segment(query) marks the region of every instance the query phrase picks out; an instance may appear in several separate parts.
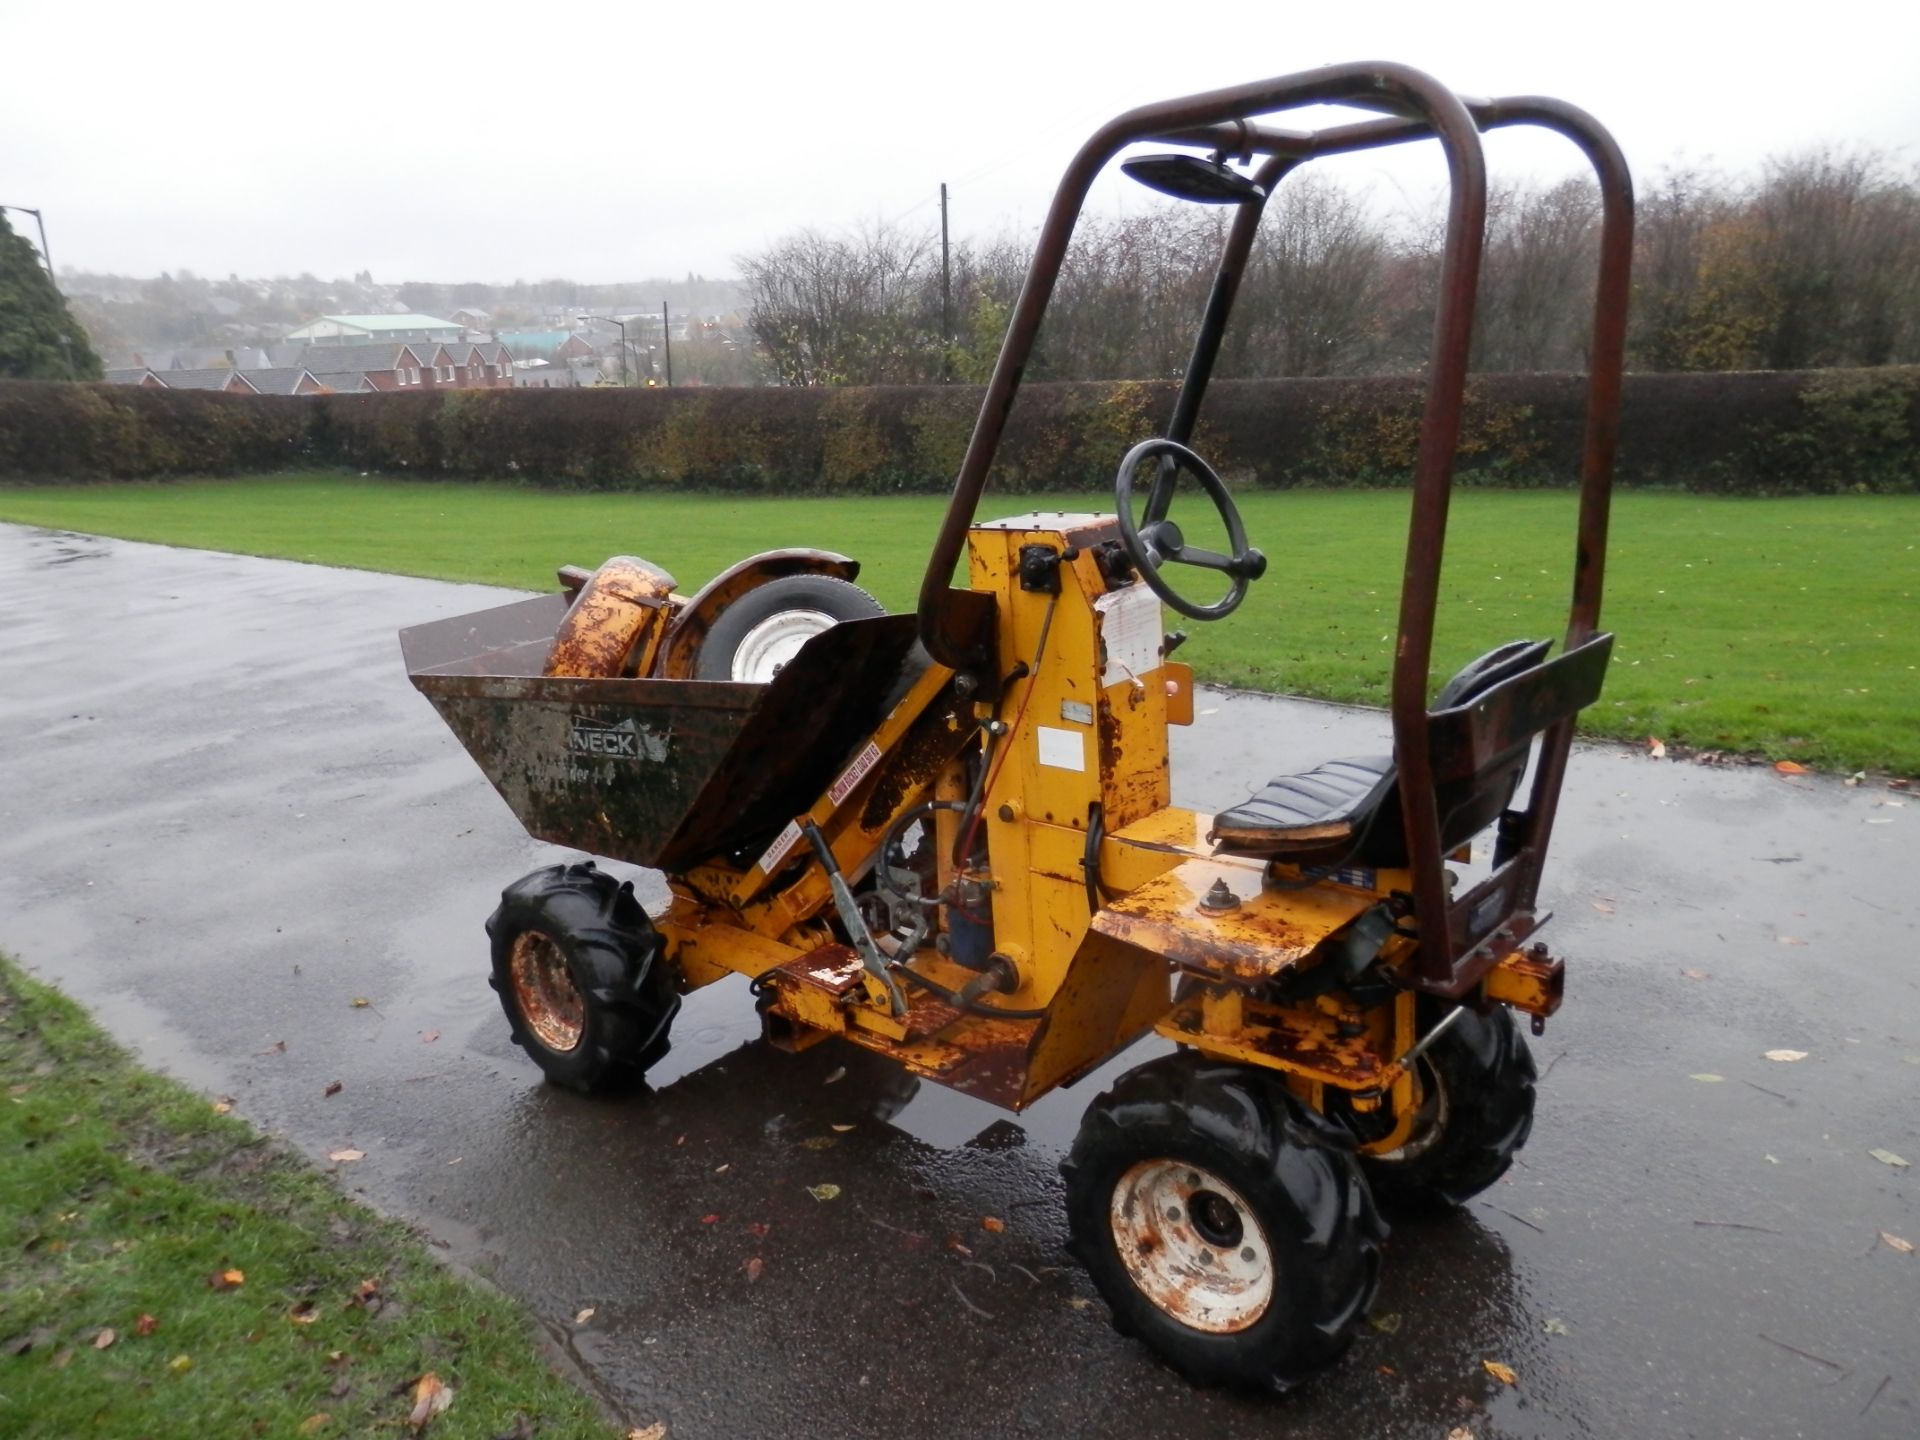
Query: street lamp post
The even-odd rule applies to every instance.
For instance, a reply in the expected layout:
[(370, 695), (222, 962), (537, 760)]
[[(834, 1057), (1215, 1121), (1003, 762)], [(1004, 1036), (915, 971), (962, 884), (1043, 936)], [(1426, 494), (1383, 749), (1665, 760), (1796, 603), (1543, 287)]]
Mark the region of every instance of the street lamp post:
[(578, 317), (582, 323), (590, 323), (595, 320), (602, 320), (619, 328), (620, 334), (620, 352), (622, 388), (630, 388), (628, 365), (626, 325), (620, 320), (610, 317), (583, 316)]

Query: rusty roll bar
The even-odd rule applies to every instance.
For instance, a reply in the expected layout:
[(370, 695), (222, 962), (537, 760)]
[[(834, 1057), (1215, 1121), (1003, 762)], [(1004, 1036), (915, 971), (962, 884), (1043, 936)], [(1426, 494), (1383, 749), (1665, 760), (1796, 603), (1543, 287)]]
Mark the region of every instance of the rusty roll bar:
[[(1459, 902), (1448, 900), (1428, 736), (1431, 651), (1454, 457), (1460, 426), (1485, 223), (1485, 171), (1478, 132), (1515, 125), (1539, 126), (1562, 134), (1582, 150), (1595, 170), (1603, 202), (1572, 590), (1564, 649), (1571, 650), (1598, 633), (1624, 350), (1633, 227), (1633, 190), (1624, 157), (1605, 128), (1579, 108), (1547, 97), (1462, 98), (1418, 71), (1392, 63), (1338, 66), (1135, 109), (1098, 130), (1076, 155), (1053, 199), (920, 589), (920, 637), (936, 659), (979, 674), (987, 665), (984, 636), (968, 628), (949, 584), (1087, 191), (1100, 171), (1124, 146), (1144, 140), (1212, 148), (1229, 155), (1265, 157), (1254, 178), (1265, 194), (1308, 160), (1432, 138), (1443, 146), (1451, 180), (1438, 309), (1430, 348), (1393, 675), (1391, 711), (1421, 950), (1421, 984), (1442, 994), (1464, 994), (1494, 956), (1479, 947), (1486, 936), (1472, 918), (1497, 891), (1502, 914), (1532, 912), (1574, 732), (1572, 717), (1544, 732), (1528, 808), (1496, 848), (1494, 874)], [(1265, 203), (1251, 198), (1237, 207), (1167, 434), (1185, 444), (1192, 434)], [(1253, 123), (1251, 118), (1320, 102), (1384, 112), (1382, 117), (1309, 132)]]

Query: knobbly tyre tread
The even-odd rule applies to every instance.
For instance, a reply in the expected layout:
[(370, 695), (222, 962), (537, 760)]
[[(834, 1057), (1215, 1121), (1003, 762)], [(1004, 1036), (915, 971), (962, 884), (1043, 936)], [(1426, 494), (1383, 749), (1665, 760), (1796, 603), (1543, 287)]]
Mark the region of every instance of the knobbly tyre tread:
[[(1359, 1161), (1383, 1207), (1405, 1213), (1445, 1211), (1459, 1207), (1503, 1177), (1528, 1139), (1533, 1123), (1537, 1074), (1534, 1060), (1512, 1012), (1503, 1006), (1484, 1014), (1466, 1013), (1422, 1057), (1439, 1076), (1449, 1098), (1445, 1132), (1424, 1152), (1407, 1159), (1362, 1155)], [(1444, 1015), (1444, 1008), (1422, 1000), (1421, 1034)]]
[[(491, 945), (490, 984), (500, 997), (515, 1045), (523, 1047), (553, 1082), (587, 1093), (619, 1088), (639, 1078), (670, 1051), (670, 1026), (680, 1004), (677, 984), (652, 925), (628, 884), (599, 871), (592, 860), (537, 869), (509, 885), (485, 926)], [(547, 1049), (530, 1030), (515, 1004), (509, 976), (514, 941), (527, 929), (539, 929), (554, 938), (567, 958), (570, 973), (586, 1002), (586, 1030), (575, 1050), (561, 1054)]]
[[(1351, 1137), (1294, 1099), (1277, 1079), (1251, 1067), (1209, 1060), (1190, 1050), (1150, 1062), (1124, 1074), (1090, 1105), (1062, 1171), (1066, 1184), (1071, 1249), (1108, 1303), (1116, 1331), (1143, 1340), (1177, 1370), (1196, 1382), (1286, 1391), (1343, 1354), (1377, 1291), (1381, 1243), (1388, 1233), (1351, 1151)], [(1159, 1309), (1136, 1288), (1114, 1248), (1108, 1210), (1113, 1187), (1135, 1161), (1158, 1156), (1193, 1160), (1232, 1183), (1260, 1215), (1277, 1269), (1275, 1302), (1261, 1318), (1237, 1334), (1213, 1334), (1190, 1328)]]

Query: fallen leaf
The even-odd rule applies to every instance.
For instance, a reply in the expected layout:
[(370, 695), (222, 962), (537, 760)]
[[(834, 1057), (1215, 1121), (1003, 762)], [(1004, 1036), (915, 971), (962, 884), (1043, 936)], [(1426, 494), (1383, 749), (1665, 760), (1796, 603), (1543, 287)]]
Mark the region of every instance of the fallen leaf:
[(323, 1098), (330, 1097), (342, 1091), (344, 1087), (342, 1082), (336, 1080), (327, 1084), (323, 1091)]
[(944, 1242), (944, 1248), (951, 1252), (966, 1258), (970, 1258), (974, 1252), (968, 1247), (958, 1233), (949, 1233)]
[(1084, 1311), (1091, 1307), (1092, 1301), (1084, 1297), (1070, 1297), (1068, 1303), (1073, 1309)]
[(1647, 743), (1649, 758), (1659, 760), (1666, 758), (1666, 747), (1662, 741), (1654, 737), (1648, 737)]
[(845, 1133), (853, 1130), (857, 1127), (851, 1124), (835, 1124), (830, 1127), (834, 1132)]
[(1690, 1074), (1689, 1078), (1703, 1083), (1721, 1083), (1725, 1078), (1718, 1074), (1707, 1072)]
[(1779, 773), (1785, 775), (1803, 775), (1809, 773), (1808, 768), (1792, 760), (1783, 760), (1776, 762), (1774, 769)]
[(357, 1303), (364, 1303), (378, 1296), (380, 1291), (380, 1277), (371, 1277), (364, 1279), (356, 1288), (352, 1300)]
[(1397, 1333), (1402, 1326), (1403, 1318), (1401, 1314), (1395, 1312), (1367, 1317), (1369, 1326), (1379, 1333), (1389, 1335)]
[(62, 1349), (55, 1353), (49, 1362), (51, 1368), (58, 1370), (64, 1370), (71, 1362), (74, 1356), (74, 1350), (70, 1347)]
[(211, 1106), (215, 1114), (226, 1114), (231, 1112), (233, 1105), (231, 1097), (222, 1096), (215, 1100)]
[(416, 1433), (423, 1431), (433, 1417), (445, 1411), (451, 1405), (454, 1395), (453, 1388), (445, 1385), (433, 1371), (420, 1376), (413, 1389), (414, 1404), (406, 1423)]
[(421, 1043), (430, 1044), (436, 1042), (440, 1037), (441, 1032), (436, 1029), (422, 1032), (421, 1037)]
[(730, 1168), (730, 1162), (716, 1167), (714, 1174), (725, 1174)]
[(1510, 1386), (1517, 1386), (1517, 1374), (1512, 1368), (1500, 1362), (1489, 1360), (1483, 1362), (1483, 1367), (1487, 1373), (1501, 1383)]
[(1614, 906), (1597, 901), (1592, 903), (1592, 908), (1596, 911), (1603, 914), (1615, 914)]
[(595, 1307), (587, 1307), (578, 1311), (574, 1317), (573, 1323), (577, 1326), (584, 1326), (592, 1319), (596, 1312)]
[(297, 1428), (299, 1433), (305, 1435), (316, 1434), (330, 1422), (331, 1416), (326, 1412), (317, 1412), (304, 1419)]
[(769, 1233), (771, 1226), (766, 1222), (753, 1222), (745, 1227), (745, 1232), (751, 1236), (758, 1238), (763, 1238)]
[(1448, 1432), (1446, 1440), (1475, 1440), (1473, 1433), (1468, 1427), (1455, 1427)]
[(830, 1148), (838, 1143), (833, 1135), (808, 1137), (800, 1142), (802, 1147), (814, 1151), (819, 1151)]
[(328, 1157), (331, 1161), (346, 1163), (356, 1162), (364, 1158), (364, 1152), (360, 1150), (351, 1148), (344, 1148), (329, 1152)]
[(152, 1314), (143, 1313), (138, 1317), (134, 1329), (135, 1335), (143, 1337), (152, 1335), (158, 1329), (158, 1322)]
[(245, 1273), (235, 1267), (212, 1273), (208, 1280), (209, 1287), (219, 1292), (235, 1288), (245, 1284)]
[(1711, 978), (1710, 973), (1690, 968), (1684, 968), (1679, 972), (1686, 978), (1697, 981), (1703, 981)]
[(292, 1323), (302, 1325), (315, 1323), (320, 1316), (311, 1300), (301, 1300), (289, 1311), (288, 1318)]
[(743, 1266), (748, 1282), (756, 1282), (761, 1276), (764, 1269), (764, 1260), (757, 1256), (747, 1260)]
[(1795, 1062), (1807, 1058), (1809, 1052), (1790, 1049), (1775, 1049), (1764, 1052), (1764, 1058), (1774, 1062), (1787, 1063)]
[(1871, 1157), (1889, 1166), (1902, 1169), (1909, 1168), (1909, 1162), (1891, 1151), (1881, 1148), (1874, 1148), (1867, 1152)]
[(718, 1213), (711, 1213), (702, 1217), (700, 1222), (704, 1225), (711, 1225), (717, 1223), (721, 1217)]
[(285, 1052), (287, 1048), (286, 1040), (282, 1039), (265, 1049), (254, 1052), (257, 1056), (265, 1056)]
[(627, 1440), (664, 1440), (667, 1435), (667, 1428), (665, 1422), (655, 1422), (645, 1427), (638, 1427), (630, 1429), (627, 1435)]
[(1883, 1231), (1878, 1237), (1891, 1248), (1902, 1254), (1913, 1254), (1915, 1250), (1914, 1244), (1905, 1239)]
[(981, 1219), (981, 1229), (991, 1233), (1000, 1233), (1005, 1231), (1005, 1222), (997, 1217), (987, 1216)]
[(192, 1369), (194, 1363), (190, 1355), (180, 1354), (172, 1358), (168, 1363), (169, 1370), (177, 1374), (182, 1374)]
[(105, 1350), (114, 1344), (117, 1338), (116, 1333), (111, 1327), (102, 1328), (92, 1340), (92, 1348), (99, 1350)]
[(841, 1192), (841, 1187), (832, 1183), (824, 1183), (818, 1185), (807, 1187), (808, 1193), (819, 1202), (830, 1201), (837, 1198)]
[(1778, 944), (1785, 946), (1803, 946), (1807, 944), (1807, 940), (1787, 935), (1780, 935), (1776, 937)]
[(1565, 1336), (1570, 1333), (1565, 1323), (1556, 1317), (1551, 1317), (1543, 1322), (1543, 1332), (1549, 1335)]
[(356, 996), (351, 999), (350, 1004), (352, 1008), (369, 1008), (371, 1003), (367, 997)]
[(1856, 772), (1845, 779), (1843, 783), (1849, 787), (1855, 787), (1861, 784), (1866, 778), (1866, 774), (1863, 770), (1862, 772)]

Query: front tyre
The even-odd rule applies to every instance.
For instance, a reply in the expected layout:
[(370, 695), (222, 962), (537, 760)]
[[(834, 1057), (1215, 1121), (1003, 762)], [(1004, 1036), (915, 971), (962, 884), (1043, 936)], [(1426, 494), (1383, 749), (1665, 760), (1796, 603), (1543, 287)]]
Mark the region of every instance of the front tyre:
[(585, 1093), (615, 1088), (638, 1077), (668, 1052), (670, 1024), (679, 1006), (678, 989), (661, 940), (629, 885), (600, 872), (591, 861), (538, 869), (510, 885), (485, 926), (491, 942), (492, 983), (507, 1016), (512, 1036), (553, 1082)]
[[(1465, 1013), (1416, 1061), (1424, 1098), (1411, 1135), (1395, 1150), (1362, 1156), (1360, 1163), (1383, 1207), (1404, 1212), (1446, 1210), (1460, 1206), (1501, 1179), (1530, 1134), (1534, 1111), (1536, 1068), (1512, 1011), (1500, 1006), (1485, 1014)], [(1441, 1019), (1445, 1008), (1423, 999), (1420, 1014), (1422, 1035)]]
[(1341, 1133), (1291, 1097), (1278, 1081), (1253, 1068), (1182, 1053), (1135, 1068), (1090, 1106), (1063, 1170), (1072, 1247), (1108, 1304), (1117, 1330), (1142, 1339), (1184, 1375), (1199, 1382), (1286, 1390), (1345, 1351), (1375, 1292), (1385, 1228)]

